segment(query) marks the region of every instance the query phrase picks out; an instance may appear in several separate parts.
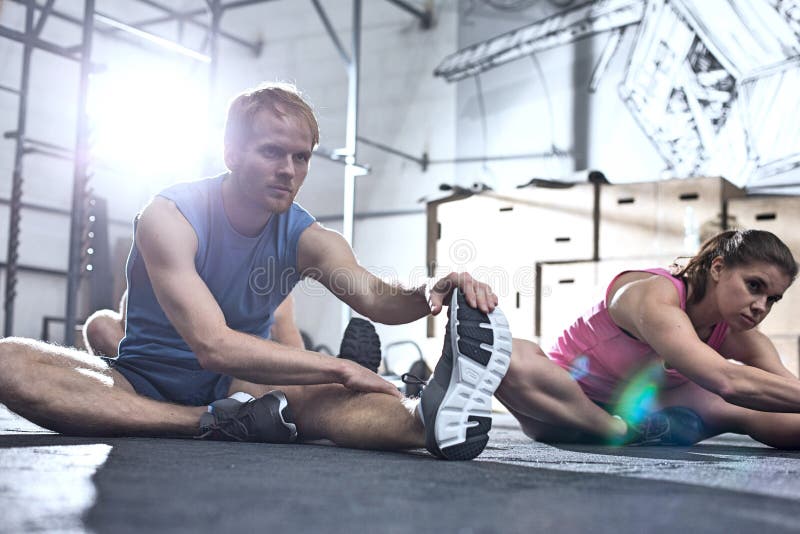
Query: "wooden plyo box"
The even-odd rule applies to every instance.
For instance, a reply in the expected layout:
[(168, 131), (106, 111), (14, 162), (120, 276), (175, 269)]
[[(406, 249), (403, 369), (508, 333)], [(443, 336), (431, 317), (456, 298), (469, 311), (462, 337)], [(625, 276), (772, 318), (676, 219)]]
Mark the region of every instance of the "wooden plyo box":
[(744, 196), (744, 191), (722, 178), (716, 177), (705, 177), (676, 180), (669, 180), (658, 182), (657, 195), (657, 228), (658, 254), (693, 254), (697, 250), (689, 250), (685, 241), (687, 224), (695, 225), (700, 243), (723, 229), (729, 222), (726, 215), (726, 204), (732, 199)]
[(653, 182), (645, 183), (627, 184), (604, 186), (601, 191), (599, 230), (599, 257), (603, 259), (624, 258), (639, 255), (652, 255), (658, 252), (657, 242), (655, 238), (657, 225), (656, 210), (657, 184)]
[(715, 177), (696, 178), (604, 186), (601, 193), (599, 258), (604, 259), (649, 256), (674, 255), (693, 255), (703, 240), (727, 226), (726, 209), (726, 200), (744, 195), (743, 191), (721, 178)]
[(800, 259), (800, 197), (794, 196), (752, 196), (732, 199), (728, 203), (728, 214), (731, 226), (736, 228), (765, 230), (774, 233), (788, 245), (796, 259)]
[[(428, 252), (429, 274), (440, 276), (452, 271), (464, 271), (493, 286), (515, 337), (533, 338), (534, 277), (536, 261), (588, 259), (592, 257), (594, 244), (594, 184), (580, 184), (565, 189), (527, 188), (508, 194), (489, 192), (467, 196), (454, 196), (451, 201), (441, 200), (428, 205)], [(429, 320), (428, 335), (433, 337), (439, 330), (441, 321)]]

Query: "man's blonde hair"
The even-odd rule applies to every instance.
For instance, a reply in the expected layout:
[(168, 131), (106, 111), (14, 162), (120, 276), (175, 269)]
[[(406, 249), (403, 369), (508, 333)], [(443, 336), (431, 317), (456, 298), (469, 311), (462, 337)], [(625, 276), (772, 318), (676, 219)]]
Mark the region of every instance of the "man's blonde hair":
[(281, 117), (288, 115), (301, 119), (308, 124), (312, 138), (312, 150), (319, 142), (319, 126), (312, 108), (303, 98), (300, 92), (293, 84), (280, 82), (263, 83), (252, 89), (246, 90), (233, 99), (229, 107), (225, 128), (224, 141), (226, 147), (241, 147), (248, 139), (252, 135), (254, 118), (261, 110), (269, 110)]

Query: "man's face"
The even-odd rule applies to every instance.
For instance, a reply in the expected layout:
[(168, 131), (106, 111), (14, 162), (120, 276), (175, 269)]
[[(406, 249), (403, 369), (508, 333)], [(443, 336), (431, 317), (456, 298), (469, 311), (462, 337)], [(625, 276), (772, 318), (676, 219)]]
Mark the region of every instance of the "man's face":
[(250, 138), (241, 146), (230, 147), (226, 153), (226, 162), (231, 171), (233, 181), (243, 198), (262, 207), (272, 213), (282, 213), (289, 209), (305, 179), (308, 172), (312, 149), (312, 136), (309, 126), (302, 119), (289, 115), (279, 116), (268, 110), (263, 110), (255, 115)]

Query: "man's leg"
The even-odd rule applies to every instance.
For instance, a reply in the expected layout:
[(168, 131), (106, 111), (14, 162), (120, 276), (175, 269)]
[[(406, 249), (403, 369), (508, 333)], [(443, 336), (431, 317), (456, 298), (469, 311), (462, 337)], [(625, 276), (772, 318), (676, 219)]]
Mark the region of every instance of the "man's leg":
[(338, 385), (290, 386), (267, 386), (234, 379), (230, 387), (230, 393), (241, 391), (258, 398), (270, 390), (279, 389), (285, 393), (301, 440), (329, 439), (341, 447), (390, 450), (425, 447), (424, 428), (416, 413), (416, 401), (409, 400), (403, 401), (390, 396), (376, 393), (357, 393)]
[(0, 402), (16, 413), (43, 427), (69, 435), (100, 436), (129, 435), (173, 436), (178, 435), (191, 436), (197, 434), (200, 415), (206, 411), (206, 407), (188, 407), (159, 402), (136, 394), (126, 379), (100, 359), (83, 352), (20, 338), (0, 339)]
[(90, 354), (118, 357), (118, 347), (125, 333), (125, 323), (127, 304), (127, 290), (121, 297), (118, 313), (111, 310), (100, 310), (92, 314), (86, 321), (84, 325), (84, 343), (87, 350)]
[(114, 357), (118, 356), (118, 349), (119, 343), (124, 335), (124, 322), (122, 316), (118, 313), (108, 309), (95, 312), (88, 318), (84, 325), (84, 342), (87, 350), (90, 354)]

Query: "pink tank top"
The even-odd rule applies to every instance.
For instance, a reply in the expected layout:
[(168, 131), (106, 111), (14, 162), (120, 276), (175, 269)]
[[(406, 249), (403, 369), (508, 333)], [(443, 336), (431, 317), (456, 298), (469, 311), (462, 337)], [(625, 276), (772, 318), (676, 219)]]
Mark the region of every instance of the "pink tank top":
[[(613, 322), (606, 304), (610, 288), (619, 277), (631, 271), (624, 271), (616, 276), (608, 286), (605, 299), (593, 307), (562, 333), (549, 353), (551, 360), (570, 372), (591, 399), (606, 403), (613, 401), (621, 386), (634, 378), (639, 372), (653, 367), (653, 363), (660, 364), (663, 371), (661, 388), (670, 388), (686, 383), (688, 379), (675, 370), (664, 366), (664, 362), (649, 345), (636, 339), (622, 330)], [(679, 293), (681, 309), (686, 310), (686, 287), (682, 280), (673, 276), (665, 269), (656, 268), (643, 271), (669, 278)], [(715, 326), (706, 344), (718, 351), (728, 331), (728, 323), (721, 322)]]

